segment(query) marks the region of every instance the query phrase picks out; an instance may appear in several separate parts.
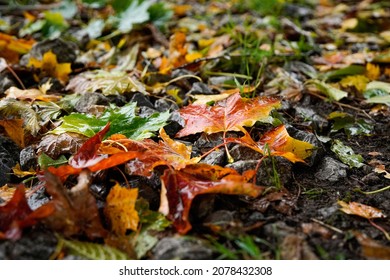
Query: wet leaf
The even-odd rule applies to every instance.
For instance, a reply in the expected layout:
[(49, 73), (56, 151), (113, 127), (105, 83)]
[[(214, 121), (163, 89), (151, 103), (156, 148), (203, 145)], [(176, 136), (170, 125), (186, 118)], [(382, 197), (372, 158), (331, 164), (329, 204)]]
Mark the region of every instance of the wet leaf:
[(22, 234), (22, 229), (30, 227), (34, 225), (39, 221), (53, 214), (55, 208), (50, 205), (45, 205), (33, 211), (30, 208), (27, 202), (25, 195), (25, 190), (24, 185), (18, 185), (13, 195), (12, 199), (7, 202), (8, 203), (0, 207), (0, 239), (9, 239), (16, 240), (20, 238)]
[(281, 156), (287, 159), (292, 162), (304, 162), (304, 159), (310, 156), (312, 152), (315, 147), (310, 143), (293, 138), (289, 135), (284, 125), (281, 125), (265, 133), (258, 142), (254, 141), (250, 135), (246, 131), (243, 137), (239, 138), (227, 138), (226, 141), (231, 142), (238, 143), (246, 146), (264, 155)]
[(86, 140), (87, 138), (82, 135), (74, 133), (62, 133), (58, 135), (52, 134), (48, 134), (44, 136), (38, 144), (37, 150), (37, 154), (45, 153), (45, 154), (54, 159), (57, 159), (61, 155), (71, 155), (75, 154)]
[(106, 244), (101, 244), (82, 241), (71, 240), (61, 239), (64, 245), (64, 247), (68, 249), (70, 254), (91, 260), (126, 260), (130, 258), (124, 253), (115, 248), (111, 247)]
[(246, 182), (246, 178), (232, 169), (215, 166), (210, 166), (205, 164), (189, 165), (180, 171), (166, 170), (161, 178), (162, 182), (161, 202), (159, 211), (167, 216), (172, 221), (175, 228), (181, 234), (187, 233), (191, 228), (189, 217), (190, 210), (192, 202), (195, 196), (208, 193), (217, 193), (233, 195), (245, 195), (255, 197), (259, 195), (263, 192), (264, 188), (255, 185), (251, 183)]
[(184, 128), (177, 133), (175, 137), (183, 137), (192, 134), (203, 132), (209, 134), (218, 132), (235, 131), (242, 131), (244, 126), (251, 127), (258, 121), (268, 122), (269, 118), (269, 113), (280, 105), (278, 100), (271, 98), (258, 97), (253, 99), (247, 98), (242, 98), (239, 93), (236, 93), (224, 100), (217, 102), (214, 106), (202, 105), (188, 105), (180, 110), (180, 114), (185, 122)]
[(63, 155), (59, 157), (59, 158), (55, 160), (50, 157), (44, 153), (43, 153), (39, 155), (38, 160), (38, 164), (42, 170), (46, 169), (50, 166), (54, 166), (54, 167), (62, 165), (68, 162), (68, 159)]
[(333, 122), (331, 132), (336, 132), (342, 129), (343, 129), (348, 136), (358, 135), (362, 134), (369, 135), (373, 129), (373, 125), (367, 122), (363, 119), (359, 119), (357, 120), (351, 115), (347, 113), (335, 111), (330, 114), (329, 113), (328, 119), (332, 120)]
[(127, 230), (131, 230), (136, 231), (138, 226), (139, 220), (138, 212), (135, 209), (135, 205), (138, 194), (138, 189), (130, 189), (122, 187), (117, 183), (112, 187), (106, 199), (105, 214), (109, 221), (111, 225), (112, 230), (118, 235), (126, 235)]
[(351, 202), (347, 203), (343, 201), (338, 201), (338, 204), (342, 207), (340, 210), (347, 214), (355, 215), (368, 219), (382, 218), (386, 218), (385, 214), (380, 210), (374, 207), (366, 205), (356, 202)]
[(72, 132), (82, 134), (86, 136), (91, 137), (105, 126), (110, 121), (110, 130), (107, 134), (107, 136), (114, 134), (122, 134), (132, 139), (139, 140), (153, 136), (153, 132), (158, 130), (165, 125), (169, 117), (169, 112), (159, 113), (155, 113), (148, 117), (139, 117), (135, 115), (136, 103), (129, 103), (124, 106), (119, 108), (113, 105), (106, 110), (98, 119), (96, 116), (85, 114), (73, 113), (62, 118), (63, 121), (61, 125), (51, 131), (51, 133), (58, 134), (68, 132)]
[(42, 60), (39, 60), (35, 57), (31, 57), (27, 66), (29, 67), (33, 67), (40, 70), (40, 76), (43, 77), (47, 77), (47, 76), (56, 78), (64, 83), (68, 81), (68, 76), (72, 71), (70, 63), (58, 63), (56, 54), (54, 54), (51, 50), (43, 54)]
[(51, 201), (45, 205), (51, 205), (55, 210), (52, 215), (45, 219), (45, 224), (50, 228), (66, 237), (79, 236), (86, 236), (90, 239), (102, 238), (106, 236), (107, 232), (102, 226), (98, 209), (95, 199), (89, 191), (90, 180), (90, 175), (86, 171), (79, 173), (77, 185), (73, 186), (71, 190), (67, 190), (62, 184), (58, 177), (47, 171), (45, 171), (43, 180), (47, 193), (52, 197)]
[(333, 143), (331, 147), (331, 149), (338, 157), (342, 162), (348, 165), (352, 168), (353, 167), (359, 168), (363, 166), (364, 164), (362, 163), (364, 160), (362, 156), (358, 154), (355, 154), (351, 147), (344, 145), (341, 141), (336, 139)]

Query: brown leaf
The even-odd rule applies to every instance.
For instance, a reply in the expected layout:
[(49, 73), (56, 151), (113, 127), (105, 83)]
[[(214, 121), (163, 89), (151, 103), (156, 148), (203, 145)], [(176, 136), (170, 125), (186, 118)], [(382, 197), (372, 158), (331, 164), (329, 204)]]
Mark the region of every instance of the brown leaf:
[(367, 219), (384, 218), (386, 217), (381, 210), (377, 209), (377, 208), (366, 205), (356, 202), (351, 202), (347, 203), (343, 201), (338, 201), (338, 204), (342, 207), (340, 210), (347, 214), (356, 215)]
[(20, 147), (24, 148), (25, 146), (25, 137), (23, 123), (24, 123), (23, 119), (11, 119), (7, 120), (0, 120), (0, 125), (3, 126), (8, 136)]
[(177, 133), (175, 137), (182, 137), (200, 132), (204, 132), (208, 134), (219, 132), (236, 131), (244, 131), (243, 126), (251, 127), (258, 121), (268, 119), (270, 111), (280, 106), (280, 101), (273, 98), (266, 97), (248, 98), (242, 98), (238, 92), (221, 101), (217, 102), (214, 106), (204, 105), (188, 105), (180, 110), (180, 114), (185, 122), (184, 128)]
[(34, 225), (40, 220), (49, 216), (54, 212), (54, 208), (50, 205), (44, 205), (37, 209), (33, 211), (30, 208), (27, 202), (25, 195), (25, 189), (23, 184), (17, 186), (12, 198), (6, 205), (0, 207), (0, 237), (3, 238), (15, 240), (19, 239), (21, 237), (23, 229)]
[(88, 171), (81, 172), (78, 178), (78, 183), (71, 190), (67, 190), (56, 176), (47, 171), (45, 171), (44, 180), (47, 193), (53, 198), (48, 204), (52, 206), (56, 211), (50, 217), (46, 218), (45, 223), (53, 230), (58, 232), (67, 237), (75, 236), (76, 235), (81, 236), (85, 235), (90, 239), (100, 238), (105, 237), (106, 231), (102, 226), (100, 219), (99, 213), (95, 199), (89, 191), (90, 180), (90, 176)]
[(245, 178), (234, 170), (229, 168), (224, 168), (217, 166), (212, 166), (205, 164), (197, 164), (195, 165), (190, 165), (179, 171), (167, 169), (161, 178), (162, 184), (160, 208), (159, 211), (164, 214), (173, 221), (173, 225), (180, 234), (185, 234), (191, 229), (191, 225), (189, 219), (190, 208), (193, 200), (197, 195), (209, 193), (218, 193), (234, 195), (243, 195), (255, 197), (259, 195), (263, 192), (264, 188), (255, 185), (251, 183), (246, 182)]
[(86, 140), (85, 137), (80, 134), (72, 133), (62, 133), (58, 135), (52, 134), (48, 134), (43, 137), (39, 143), (37, 147), (37, 153), (39, 154), (44, 153), (53, 159), (57, 159), (60, 155), (67, 154), (75, 154)]
[(374, 259), (378, 260), (380, 259), (389, 260), (390, 258), (390, 247), (385, 246), (363, 234), (358, 232), (354, 232), (354, 234), (362, 249), (362, 253), (361, 251), (362, 256), (368, 259)]

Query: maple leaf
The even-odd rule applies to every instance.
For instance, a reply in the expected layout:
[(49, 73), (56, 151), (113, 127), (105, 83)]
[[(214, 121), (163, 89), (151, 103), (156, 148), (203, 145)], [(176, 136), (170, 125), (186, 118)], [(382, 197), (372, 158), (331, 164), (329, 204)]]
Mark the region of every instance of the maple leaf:
[(45, 219), (45, 224), (53, 230), (59, 232), (63, 235), (68, 237), (78, 235), (85, 235), (91, 239), (105, 237), (107, 232), (102, 226), (95, 198), (93, 196), (89, 191), (90, 179), (89, 171), (84, 170), (79, 174), (77, 185), (73, 186), (71, 190), (67, 190), (62, 184), (58, 177), (47, 171), (44, 174), (44, 178), (43, 179), (47, 193), (52, 197), (52, 200), (45, 205), (51, 205), (55, 210), (53, 214)]
[(304, 159), (310, 156), (314, 147), (313, 145), (307, 142), (299, 140), (289, 136), (287, 129), (283, 124), (269, 131), (264, 134), (258, 142), (254, 141), (248, 133), (249, 132), (244, 131), (244, 136), (240, 138), (227, 138), (225, 142), (232, 142), (241, 144), (246, 146), (264, 155), (281, 156), (287, 159), (292, 162), (304, 162)]
[(175, 170), (167, 169), (161, 177), (162, 184), (160, 208), (159, 211), (164, 214), (173, 221), (173, 225), (180, 234), (186, 234), (192, 227), (189, 220), (189, 215), (192, 202), (197, 195), (211, 193), (217, 193), (233, 195), (243, 195), (257, 197), (263, 192), (264, 188), (247, 182), (247, 178), (233, 169), (203, 164), (198, 164), (194, 165), (190, 165), (179, 171)]
[(267, 121), (270, 112), (275, 108), (280, 107), (280, 101), (270, 97), (242, 98), (238, 92), (221, 101), (217, 102), (214, 106), (202, 105), (190, 105), (183, 108), (179, 111), (181, 116), (185, 122), (184, 128), (177, 133), (175, 137), (183, 137), (192, 134), (203, 132), (209, 134), (218, 132), (235, 131), (243, 131), (244, 126), (252, 126), (258, 121)]
[(53, 214), (55, 208), (51, 205), (44, 205), (37, 209), (33, 211), (29, 206), (26, 199), (25, 194), (25, 189), (23, 184), (17, 186), (12, 198), (6, 205), (0, 207), (0, 239), (2, 238), (16, 240), (20, 238), (22, 234), (22, 229), (35, 225), (38, 221), (49, 216)]
[(57, 78), (59, 80), (64, 83), (68, 81), (68, 76), (72, 71), (71, 67), (71, 63), (58, 63), (56, 54), (54, 54), (51, 50), (43, 54), (42, 60), (38, 60), (36, 57), (31, 57), (27, 66), (36, 68), (41, 70), (40, 75), (42, 77), (48, 76)]
[(24, 148), (25, 146), (25, 137), (23, 125), (23, 119), (10, 119), (8, 120), (0, 120), (0, 126), (3, 126), (8, 136), (20, 147)]
[(127, 230), (136, 230), (139, 222), (139, 218), (138, 213), (135, 209), (135, 204), (138, 194), (138, 189), (129, 189), (122, 187), (117, 183), (112, 187), (107, 197), (106, 202), (105, 210), (104, 211), (106, 216), (109, 220), (111, 224), (112, 229), (116, 234), (121, 235), (125, 235)]

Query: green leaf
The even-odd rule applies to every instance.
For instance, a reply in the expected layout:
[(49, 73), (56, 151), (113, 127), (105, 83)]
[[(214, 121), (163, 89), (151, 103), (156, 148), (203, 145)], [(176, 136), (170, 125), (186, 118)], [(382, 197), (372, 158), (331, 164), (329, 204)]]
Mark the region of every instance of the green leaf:
[(385, 104), (389, 106), (390, 106), (390, 83), (388, 83), (377, 81), (373, 81), (366, 85), (366, 90), (363, 94), (363, 96), (367, 99), (366, 102), (369, 103), (374, 103)]
[(328, 72), (324, 74), (324, 80), (330, 80), (339, 79), (346, 76), (354, 75), (358, 75), (363, 74), (366, 72), (366, 68), (364, 66), (358, 65), (351, 65), (344, 68)]
[(107, 6), (107, 0), (82, 0), (83, 4), (85, 4), (92, 8), (100, 8), (105, 6), (106, 4)]
[(157, 131), (165, 125), (169, 117), (169, 112), (159, 113), (155, 113), (148, 117), (144, 118), (135, 115), (136, 103), (129, 103), (124, 106), (119, 108), (113, 105), (112, 105), (98, 118), (92, 115), (76, 113), (73, 113), (62, 118), (63, 122), (60, 126), (51, 131), (51, 133), (58, 134), (66, 132), (72, 132), (82, 134), (88, 137), (91, 137), (100, 130), (109, 122), (111, 123), (110, 129), (106, 136), (107, 137), (113, 134), (122, 134), (134, 140), (141, 140), (153, 136), (155, 131)]
[(73, 241), (62, 239), (64, 246), (68, 249), (70, 254), (82, 257), (86, 259), (95, 260), (127, 260), (128, 256), (124, 253), (110, 246), (96, 243), (76, 241)]
[(342, 162), (348, 165), (352, 168), (353, 167), (359, 168), (363, 166), (364, 164), (362, 163), (364, 160), (362, 156), (358, 154), (355, 154), (351, 147), (344, 145), (340, 140), (335, 140), (332, 145), (331, 149), (338, 157)]
[(310, 80), (306, 83), (315, 85), (317, 88), (319, 90), (326, 95), (332, 100), (334, 100), (338, 101), (343, 98), (348, 96), (348, 93), (344, 91), (338, 89), (330, 85), (318, 80)]
[(149, 20), (149, 16), (148, 9), (150, 7), (151, 3), (150, 1), (144, 1), (140, 3), (137, 2), (139, 1), (132, 1), (132, 2), (128, 8), (121, 13), (119, 15), (117, 19), (118, 19), (118, 30), (123, 33), (127, 33), (131, 31), (133, 27), (134, 24), (137, 24), (145, 22)]
[(369, 99), (366, 100), (367, 103), (373, 103), (386, 104), (390, 104), (390, 95), (385, 95), (387, 96), (381, 96), (373, 97)]
[(40, 167), (42, 170), (46, 169), (50, 166), (54, 166), (55, 167), (68, 163), (68, 159), (63, 155), (62, 155), (57, 159), (55, 160), (50, 157), (44, 153), (42, 153), (38, 158), (38, 163)]
[(351, 115), (347, 113), (343, 112), (337, 112), (337, 111), (330, 114), (329, 113), (328, 119), (333, 121), (331, 132), (336, 132), (342, 129), (344, 129), (345, 133), (349, 136), (362, 134), (369, 135), (373, 129), (373, 125), (369, 123), (362, 119), (356, 119)]
[(150, 21), (154, 23), (154, 25), (155, 25), (160, 28), (164, 26), (164, 25), (173, 15), (173, 11), (166, 7), (165, 3), (161, 2), (153, 4), (149, 7), (148, 12), (150, 16)]
[(383, 82), (377, 81), (373, 81), (369, 83), (368, 83), (366, 87), (366, 90), (375, 89), (380, 89), (388, 93), (390, 93), (390, 83)]

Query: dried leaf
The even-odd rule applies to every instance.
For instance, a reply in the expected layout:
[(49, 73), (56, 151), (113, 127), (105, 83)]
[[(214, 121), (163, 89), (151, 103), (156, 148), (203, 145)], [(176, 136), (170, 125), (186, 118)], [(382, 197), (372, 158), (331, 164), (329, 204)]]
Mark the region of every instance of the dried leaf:
[(351, 202), (347, 203), (343, 201), (338, 201), (338, 204), (342, 207), (340, 210), (347, 214), (356, 215), (367, 219), (384, 218), (386, 217), (381, 210), (377, 209), (377, 208), (366, 205), (356, 202)]
[(135, 209), (135, 204), (138, 194), (138, 189), (129, 189), (122, 187), (117, 183), (112, 187), (106, 199), (105, 214), (109, 220), (113, 231), (118, 235), (125, 235), (127, 230), (131, 230), (136, 231), (138, 226), (139, 220), (138, 212)]
[(20, 100), (32, 100), (30, 101), (40, 100), (48, 102), (51, 101), (56, 101), (62, 98), (60, 96), (52, 95), (48, 95), (38, 89), (31, 89), (23, 90), (19, 89), (16, 87), (11, 87), (5, 91), (6, 96), (7, 94), (6, 98), (12, 98)]
[(180, 114), (185, 122), (184, 128), (177, 133), (175, 137), (183, 137), (192, 134), (203, 132), (209, 134), (218, 132), (235, 131), (242, 131), (244, 126), (252, 126), (258, 121), (262, 121), (266, 122), (269, 118), (269, 113), (280, 105), (280, 102), (276, 99), (264, 97), (259, 97), (251, 99), (247, 98), (242, 98), (239, 93), (236, 93), (224, 100), (217, 102), (214, 106), (202, 105), (190, 105), (185, 107), (180, 110)]
[(49, 216), (53, 214), (55, 208), (51, 205), (44, 205), (37, 209), (33, 211), (30, 208), (27, 202), (25, 195), (25, 190), (24, 185), (18, 185), (15, 191), (11, 200), (4, 206), (0, 206), (0, 239), (3, 238), (15, 240), (19, 239), (21, 237), (23, 229), (34, 225), (40, 220)]
[(378, 259), (389, 260), (390, 258), (390, 247), (385, 246), (363, 234), (358, 232), (354, 232), (354, 234), (362, 249), (361, 255), (364, 257), (368, 259), (380, 260)]
[(54, 77), (64, 83), (68, 81), (68, 76), (72, 71), (70, 63), (58, 63), (56, 54), (54, 54), (51, 50), (43, 54), (42, 60), (38, 60), (36, 57), (31, 57), (27, 66), (29, 67), (33, 67), (40, 70), (40, 77)]
[(185, 234), (191, 229), (191, 225), (189, 219), (190, 208), (193, 200), (197, 195), (209, 193), (218, 193), (234, 195), (245, 195), (255, 197), (259, 195), (263, 192), (264, 188), (247, 182), (244, 176), (242, 176), (233, 169), (207, 165), (208, 164), (197, 164), (188, 166), (180, 171), (176, 171), (169, 169), (166, 170), (161, 178), (162, 184), (161, 199), (159, 211), (167, 216), (172, 221), (175, 228), (181, 234)]
[(11, 119), (7, 120), (0, 120), (0, 126), (3, 126), (8, 136), (20, 147), (24, 148), (25, 146), (25, 138), (23, 124), (23, 120), (21, 119)]

